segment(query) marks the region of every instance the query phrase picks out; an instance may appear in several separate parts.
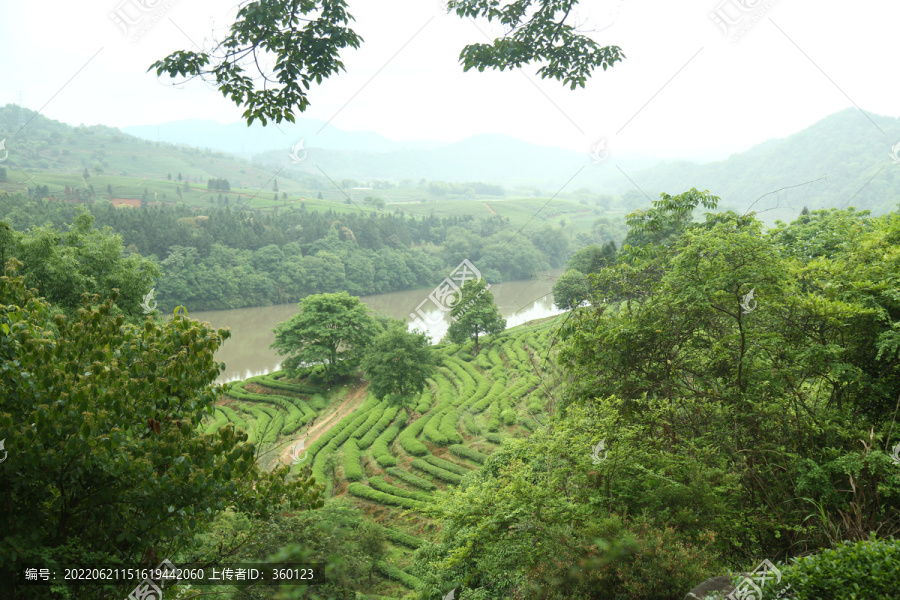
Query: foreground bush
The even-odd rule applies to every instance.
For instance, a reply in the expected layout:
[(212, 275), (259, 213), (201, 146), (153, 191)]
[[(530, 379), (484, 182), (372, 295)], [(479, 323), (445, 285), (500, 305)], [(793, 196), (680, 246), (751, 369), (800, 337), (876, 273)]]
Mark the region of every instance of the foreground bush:
[[(837, 547), (812, 555), (793, 560), (791, 564), (777, 567), (782, 573), (782, 581), (769, 580), (762, 588), (764, 598), (773, 596), (789, 585), (784, 600), (816, 600), (826, 598), (830, 600), (893, 600), (900, 597), (900, 540), (878, 540), (874, 538), (854, 543), (847, 541), (841, 542)], [(734, 584), (738, 587), (743, 578), (737, 578)]]

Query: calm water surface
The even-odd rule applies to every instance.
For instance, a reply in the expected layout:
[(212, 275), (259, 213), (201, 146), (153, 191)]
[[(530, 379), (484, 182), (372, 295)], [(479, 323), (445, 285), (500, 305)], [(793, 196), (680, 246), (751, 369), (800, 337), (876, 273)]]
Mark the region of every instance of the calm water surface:
[[(281, 358), (269, 346), (274, 340), (273, 328), (298, 312), (298, 304), (292, 304), (218, 311), (192, 312), (189, 317), (208, 322), (215, 328), (230, 328), (232, 334), (216, 354), (216, 360), (225, 363), (226, 368), (217, 381), (222, 383), (267, 373), (279, 369)], [(492, 285), (490, 290), (509, 327), (563, 312), (553, 306), (552, 287), (562, 270), (553, 270), (538, 274), (534, 279)], [(362, 301), (373, 311), (412, 323), (411, 315), (433, 290), (423, 289), (360, 297)], [(450, 324), (449, 313), (433, 310), (426, 314), (427, 320), (416, 320), (416, 327), (426, 330), (436, 344), (443, 336)], [(429, 301), (423, 306), (423, 310), (431, 305)]]

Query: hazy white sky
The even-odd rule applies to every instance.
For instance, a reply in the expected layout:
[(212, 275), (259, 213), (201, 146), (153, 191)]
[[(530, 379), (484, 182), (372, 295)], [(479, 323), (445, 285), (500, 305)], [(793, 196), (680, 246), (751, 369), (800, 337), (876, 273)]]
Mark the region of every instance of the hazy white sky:
[[(854, 103), (870, 113), (900, 117), (900, 81), (897, 77), (897, 25), (900, 21), (900, 4), (894, 0), (823, 1), (799, 0), (583, 0), (580, 15), (601, 32), (592, 34), (600, 43), (621, 45), (627, 59), (608, 72), (598, 71), (586, 88), (574, 91), (535, 75), (536, 68), (509, 72), (463, 73), (457, 57), (464, 44), (485, 40), (485, 33), (498, 32), (487, 24), (440, 13), (438, 0), (349, 1), (357, 29), (365, 41), (361, 49), (343, 54), (348, 71), (313, 89), (308, 116), (329, 121), (346, 130), (372, 130), (394, 140), (431, 139), (453, 142), (478, 133), (502, 133), (531, 142), (587, 151), (596, 140), (615, 134), (609, 143), (610, 151), (637, 151), (665, 157), (689, 156), (742, 150), (771, 137), (784, 137)], [(49, 0), (21, 2), (5, 0), (0, 15), (0, 105), (20, 101), (48, 117), (72, 124), (104, 124), (118, 127), (193, 118), (238, 122), (241, 110), (208, 85), (197, 80), (177, 89), (146, 71), (149, 64), (175, 50), (192, 48), (229, 23), (238, 3), (234, 0)], [(129, 39), (110, 17), (110, 13), (137, 14), (131, 2), (154, 6), (157, 22), (135, 42)], [(709, 15), (717, 11), (725, 18), (738, 18), (740, 3), (753, 7), (744, 19), (758, 21), (735, 42), (727, 37)]]

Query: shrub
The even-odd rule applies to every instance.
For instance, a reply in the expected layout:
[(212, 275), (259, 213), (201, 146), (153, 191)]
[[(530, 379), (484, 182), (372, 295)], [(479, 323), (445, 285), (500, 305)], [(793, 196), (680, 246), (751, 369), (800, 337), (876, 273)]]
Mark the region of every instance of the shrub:
[(427, 415), (420, 418), (411, 425), (405, 428), (400, 434), (398, 439), (404, 450), (411, 455), (416, 456), (425, 456), (428, 452), (428, 448), (415, 438), (422, 430), (433, 415)]
[(411, 485), (418, 487), (427, 491), (434, 491), (438, 486), (427, 480), (398, 467), (391, 467), (386, 469), (387, 473)]
[(424, 542), (420, 539), (390, 527), (386, 527), (382, 526), (382, 529), (386, 538), (391, 541), (408, 547), (414, 549), (422, 546)]
[(463, 480), (461, 476), (431, 464), (421, 459), (414, 459), (411, 464), (412, 466), (430, 474), (435, 477), (443, 481), (454, 484), (459, 484)]
[(419, 579), (400, 569), (387, 564), (381, 560), (376, 563), (376, 569), (383, 575), (388, 578), (399, 582), (410, 589), (416, 590), (422, 583)]
[(432, 395), (430, 390), (426, 389), (420, 396), (418, 403), (415, 410), (419, 413), (422, 414), (426, 413), (432, 405), (434, 401), (434, 397)]
[(490, 442), (496, 444), (501, 444), (502, 442), (503, 436), (497, 433), (488, 432), (484, 434), (485, 439)]
[(362, 477), (362, 469), (360, 465), (360, 459), (358, 446), (355, 439), (349, 438), (344, 445), (344, 475), (347, 480), (352, 481), (359, 481)]
[(446, 445), (451, 442), (444, 433), (438, 428), (441, 424), (441, 419), (444, 413), (437, 413), (429, 418), (428, 422), (424, 427), (424, 435), (430, 440), (436, 444), (442, 445)]
[(310, 398), (309, 404), (314, 410), (318, 412), (324, 409), (327, 405), (327, 401), (322, 394), (316, 393)]
[(360, 483), (350, 483), (347, 488), (348, 491), (351, 495), (378, 503), (391, 506), (397, 506), (410, 509), (418, 509), (426, 507), (425, 503), (407, 498), (396, 496), (379, 491)]
[(388, 483), (382, 478), (377, 476), (372, 476), (368, 481), (370, 486), (379, 491), (393, 495), (412, 499), (427, 503), (433, 501), (433, 498), (427, 494), (420, 492), (407, 490)]
[(400, 432), (400, 426), (396, 424), (387, 429), (375, 439), (372, 445), (372, 454), (379, 465), (383, 467), (396, 466), (397, 460), (390, 452), (389, 446)]
[(450, 461), (448, 461), (432, 455), (425, 456), (424, 460), (433, 465), (448, 471), (461, 475), (469, 474), (471, 470)]
[(482, 464), (486, 461), (489, 456), (471, 448), (458, 444), (456, 444), (449, 447), (450, 452), (457, 456)]
[(770, 580), (762, 587), (763, 597), (767, 598), (789, 585), (786, 598), (793, 600), (810, 600), (827, 598), (831, 600), (855, 600), (896, 599), (900, 593), (900, 540), (879, 540), (874, 537), (856, 542), (843, 541), (835, 547), (810, 556), (792, 559), (792, 564), (778, 567), (782, 574), (782, 581), (776, 584), (774, 580)]
[(440, 431), (449, 443), (457, 442), (456, 443), (462, 442), (462, 437), (458, 434), (456, 426), (459, 419), (459, 417), (457, 410), (451, 409), (441, 418), (440, 425)]

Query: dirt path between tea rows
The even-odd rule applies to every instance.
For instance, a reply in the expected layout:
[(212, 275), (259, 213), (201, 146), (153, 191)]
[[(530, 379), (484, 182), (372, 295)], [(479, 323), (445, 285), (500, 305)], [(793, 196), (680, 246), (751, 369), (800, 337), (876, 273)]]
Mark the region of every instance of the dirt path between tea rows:
[(345, 416), (356, 409), (363, 402), (367, 395), (367, 384), (352, 389), (334, 411), (323, 418), (321, 414), (316, 416), (313, 421), (313, 426), (305, 431), (299, 431), (283, 441), (288, 444), (280, 454), (279, 460), (283, 465), (292, 463), (291, 449), (303, 438), (304, 442), (304, 447), (308, 448), (325, 433)]

